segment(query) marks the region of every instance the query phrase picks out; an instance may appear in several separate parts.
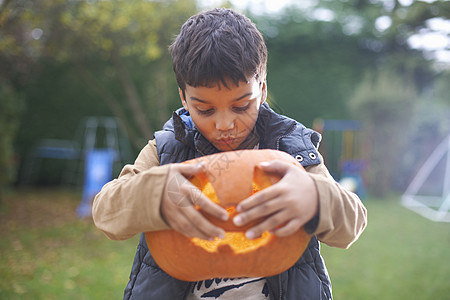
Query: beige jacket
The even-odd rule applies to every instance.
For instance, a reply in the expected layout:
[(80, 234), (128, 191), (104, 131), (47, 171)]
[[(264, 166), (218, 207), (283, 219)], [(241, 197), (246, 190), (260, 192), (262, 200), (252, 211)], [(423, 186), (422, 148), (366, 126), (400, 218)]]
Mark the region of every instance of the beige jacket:
[[(116, 240), (123, 240), (142, 232), (162, 230), (169, 228), (162, 218), (160, 212), (160, 206), (164, 187), (170, 165), (160, 166), (155, 140), (151, 140), (141, 151), (133, 165), (125, 165), (118, 178), (106, 184), (94, 199), (92, 211), (95, 225), (111, 239)], [(306, 169), (316, 184), (319, 195), (319, 223), (314, 233), (320, 241), (334, 247), (347, 248), (356, 240), (365, 228), (367, 221), (367, 211), (357, 195), (342, 188), (330, 175), (321, 158), (322, 164), (308, 167)]]

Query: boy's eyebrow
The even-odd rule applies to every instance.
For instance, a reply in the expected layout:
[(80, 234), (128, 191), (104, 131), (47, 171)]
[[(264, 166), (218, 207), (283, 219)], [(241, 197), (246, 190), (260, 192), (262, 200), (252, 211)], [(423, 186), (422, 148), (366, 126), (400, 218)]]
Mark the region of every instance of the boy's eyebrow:
[[(253, 94), (250, 92), (248, 93), (247, 93), (233, 100), (233, 102), (235, 102), (243, 99)], [(190, 99), (193, 100), (203, 103), (208, 103), (208, 101), (200, 99), (194, 96), (190, 96)]]

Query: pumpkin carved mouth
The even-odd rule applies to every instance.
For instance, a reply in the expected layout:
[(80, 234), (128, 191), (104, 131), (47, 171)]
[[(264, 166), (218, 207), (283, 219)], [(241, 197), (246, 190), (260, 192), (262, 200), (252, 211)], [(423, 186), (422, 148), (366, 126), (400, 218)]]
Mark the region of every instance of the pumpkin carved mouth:
[(188, 180), (212, 201), (222, 206), (228, 211), (229, 217), (227, 221), (218, 220), (204, 212), (201, 213), (213, 224), (225, 230), (225, 238), (209, 241), (196, 238), (188, 238), (173, 230), (147, 232), (145, 236), (149, 249), (158, 266), (171, 276), (184, 281), (198, 281), (212, 278), (259, 277), (265, 277), (278, 274), (290, 268), (301, 256), (309, 243), (310, 237), (302, 228), (292, 235), (285, 237), (278, 237), (269, 232), (265, 232), (259, 238), (248, 240), (244, 233), (262, 220), (257, 220), (239, 227), (233, 224), (233, 217), (237, 214), (236, 207), (239, 202), (279, 181), (279, 177), (272, 174), (267, 174), (258, 167), (259, 162), (277, 159), (292, 163), (300, 168), (303, 168), (294, 158), (286, 153), (275, 150), (240, 150), (215, 154), (198, 158), (184, 163), (204, 163), (206, 171), (196, 175)]
[[(235, 226), (232, 220), (237, 215), (236, 206), (242, 200), (272, 185), (280, 180), (279, 176), (267, 174), (258, 166), (254, 164), (253, 168), (248, 168), (239, 170), (244, 173), (238, 174), (233, 178), (225, 180), (217, 176), (214, 169), (209, 169), (205, 172), (200, 172), (189, 180), (196, 187), (213, 202), (222, 206), (227, 210), (229, 217), (227, 221), (218, 220), (204, 213), (205, 217), (212, 223), (228, 232), (244, 232), (263, 220), (257, 220), (242, 226)], [(219, 173), (225, 177), (225, 173), (222, 169)], [(246, 150), (250, 152), (255, 150)], [(229, 172), (233, 170), (226, 170)]]
[(223, 239), (216, 238), (212, 241), (203, 240), (198, 238), (191, 238), (192, 243), (197, 246), (201, 247), (206, 251), (213, 253), (229, 253), (242, 254), (250, 252), (260, 247), (262, 247), (273, 239), (273, 236), (268, 232), (264, 232), (261, 237), (254, 239), (250, 240), (246, 238), (244, 233), (240, 232), (225, 232), (225, 238)]
[[(238, 231), (232, 231), (233, 224), (228, 224), (225, 227), (231, 228), (231, 230), (226, 232), (224, 239), (216, 238), (212, 241), (205, 240), (197, 238), (191, 238), (192, 243), (202, 248), (206, 251), (213, 253), (230, 253), (241, 254), (253, 251), (258, 248), (263, 246), (268, 243), (273, 239), (273, 235), (268, 232), (264, 232), (260, 237), (251, 240), (247, 239), (241, 227), (237, 227)], [(269, 178), (265, 175), (260, 168), (255, 167), (254, 172), (251, 195), (271, 185)], [(220, 204), (220, 200), (218, 198), (213, 186), (209, 181), (202, 180), (194, 181), (194, 184), (212, 201), (215, 203)], [(235, 205), (226, 208), (229, 215), (229, 220), (232, 220), (235, 215), (237, 214)], [(201, 178), (205, 178), (201, 174)], [(219, 224), (223, 226), (225, 224)]]

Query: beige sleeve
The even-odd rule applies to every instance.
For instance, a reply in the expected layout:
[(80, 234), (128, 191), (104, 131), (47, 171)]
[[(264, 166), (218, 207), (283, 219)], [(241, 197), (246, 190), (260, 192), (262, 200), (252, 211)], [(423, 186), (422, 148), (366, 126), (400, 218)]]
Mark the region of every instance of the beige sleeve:
[(348, 248), (351, 244), (357, 240), (365, 228), (367, 223), (367, 213), (366, 209), (357, 195), (344, 189), (332, 177), (323, 163), (323, 158), (321, 157), (322, 164), (306, 168), (310, 175), (315, 182), (319, 196), (319, 218), (317, 227), (314, 233), (320, 241), (330, 246), (344, 248)]
[[(119, 240), (127, 239), (141, 232), (160, 230), (169, 228), (162, 218), (160, 212), (161, 199), (169, 168), (169, 165), (159, 166), (159, 162), (155, 143), (153, 139), (142, 150), (133, 165), (126, 165), (122, 170), (118, 178), (106, 184), (94, 199), (92, 211), (95, 225), (107, 235), (110, 239)], [(366, 226), (367, 220), (367, 211), (357, 195), (342, 188), (331, 176), (323, 163), (319, 165), (308, 167), (307, 170), (315, 183), (319, 194), (319, 212), (318, 225), (313, 233), (318, 237), (320, 241), (335, 247), (347, 248), (356, 241)]]
[(110, 239), (117, 240), (121, 240), (129, 238), (141, 232), (160, 230), (169, 228), (162, 218), (160, 212), (160, 207), (162, 195), (168, 172), (169, 165), (159, 166), (159, 161), (156, 149), (156, 143), (153, 139), (142, 149), (133, 165), (126, 165), (122, 170), (118, 178), (106, 184), (94, 199), (92, 210), (95, 225), (107, 235)]

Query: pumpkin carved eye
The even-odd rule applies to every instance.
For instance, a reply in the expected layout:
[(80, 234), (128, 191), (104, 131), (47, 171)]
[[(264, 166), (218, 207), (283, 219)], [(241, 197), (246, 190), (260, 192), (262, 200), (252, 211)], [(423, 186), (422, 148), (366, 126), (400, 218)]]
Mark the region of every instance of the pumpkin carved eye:
[(255, 277), (266, 277), (281, 273), (291, 267), (301, 256), (309, 243), (310, 237), (302, 228), (292, 235), (287, 237), (277, 237), (268, 232), (263, 233), (261, 237), (248, 241), (243, 232), (257, 224), (261, 219), (241, 227), (235, 226), (232, 220), (236, 212), (237, 204), (251, 195), (277, 182), (280, 178), (274, 175), (265, 173), (257, 166), (260, 162), (278, 159), (290, 162), (301, 168), (300, 164), (292, 157), (284, 152), (273, 150), (241, 150), (220, 153), (191, 160), (185, 163), (198, 163), (202, 161), (205, 165), (206, 172), (198, 174), (189, 180), (212, 201), (224, 207), (229, 213), (228, 221), (219, 220), (203, 213), (208, 220), (226, 231), (224, 240), (217, 238), (211, 242), (197, 238), (188, 238), (177, 232), (172, 230), (149, 232), (145, 234), (149, 249), (157, 264), (167, 273), (173, 277), (186, 281), (198, 281), (212, 278)]

